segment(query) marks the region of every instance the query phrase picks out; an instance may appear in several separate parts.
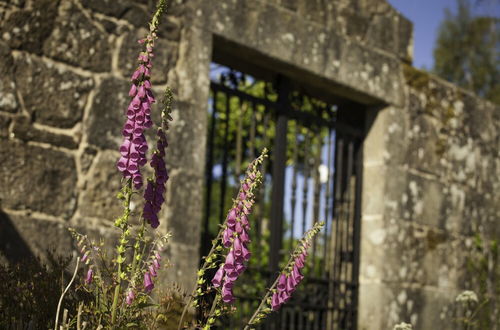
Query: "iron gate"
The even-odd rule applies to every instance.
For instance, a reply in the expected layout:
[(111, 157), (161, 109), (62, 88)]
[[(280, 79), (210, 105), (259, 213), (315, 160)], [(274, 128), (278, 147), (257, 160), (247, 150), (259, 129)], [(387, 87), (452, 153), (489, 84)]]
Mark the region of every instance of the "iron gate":
[(248, 268), (235, 288), (239, 313), (225, 320), (225, 328), (240, 328), (257, 305), (271, 278), (275, 277), (293, 245), (315, 221), (322, 220), (326, 222), (324, 230), (314, 241), (304, 281), (294, 295), (292, 300), (261, 327), (268, 329), (356, 329), (358, 284), (362, 131), (351, 127), (341, 121), (343, 109), (312, 97), (292, 85), (292, 81), (280, 76), (273, 82), (263, 81), (217, 64), (212, 64), (209, 107), (205, 196), (202, 243), (202, 256), (206, 254), (232, 202), (247, 164), (266, 146), (270, 151), (270, 156), (263, 165), (264, 181), (257, 195), (257, 201), (251, 216), (252, 257)]

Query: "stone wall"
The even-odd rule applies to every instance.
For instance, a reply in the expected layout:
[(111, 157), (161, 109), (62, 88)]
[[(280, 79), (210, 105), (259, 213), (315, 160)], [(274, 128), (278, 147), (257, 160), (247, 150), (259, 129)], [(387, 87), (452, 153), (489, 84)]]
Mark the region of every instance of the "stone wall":
[[(412, 68), (412, 24), (383, 0), (217, 0), (172, 0), (172, 5), (160, 28), (153, 80), (159, 94), (166, 83), (173, 87), (176, 101), (167, 162), (171, 173), (161, 230), (174, 232), (169, 251), (175, 266), (168, 276), (188, 288), (192, 284), (198, 260), (206, 132), (206, 107), (209, 95), (209, 67), (212, 55), (221, 50), (233, 57), (289, 76), (322, 91), (354, 100), (365, 105), (368, 110), (364, 155), (359, 322), (359, 329), (389, 329), (400, 321), (410, 322), (418, 329), (453, 329), (442, 321), (443, 309), (470, 282), (464, 268), (473, 233), (480, 232), (490, 239), (500, 235), (498, 223), (500, 208), (498, 197), (500, 162), (498, 151), (499, 108), (447, 83)], [(65, 228), (70, 226), (109, 237), (114, 233), (111, 221), (121, 210), (113, 194), (119, 187), (119, 176), (114, 166), (118, 156), (123, 111), (127, 103), (128, 80), (138, 48), (136, 40), (143, 36), (153, 0), (0, 0), (0, 247), (2, 258), (12, 262), (32, 253), (41, 254), (49, 245), (64, 253), (72, 250), (72, 243)]]
[[(93, 1), (47, 0), (19, 1), (1, 0), (0, 5), (0, 172), (1, 242), (2, 258), (12, 262), (31, 254), (44, 255), (46, 248), (54, 248), (58, 253), (66, 254), (74, 249), (66, 227), (77, 227), (82, 231), (107, 236), (114, 234), (113, 219), (121, 214), (121, 206), (115, 195), (120, 187), (120, 177), (115, 166), (118, 156), (117, 149), (120, 144), (124, 110), (128, 104), (129, 77), (135, 68), (135, 60), (140, 47), (136, 40), (145, 36), (152, 5), (149, 1)], [(186, 236), (184, 229), (177, 233), (175, 225), (169, 226), (175, 235), (171, 249), (180, 254), (177, 278), (186, 280), (182, 283), (188, 287), (193, 279), (183, 273), (197, 266), (198, 238), (194, 219), (199, 219), (201, 210), (183, 206), (201, 204), (201, 174), (203, 163), (204, 132), (198, 134), (199, 126), (193, 123), (194, 114), (180, 110), (180, 100), (174, 110), (175, 122), (172, 129), (175, 140), (169, 149), (168, 165), (171, 179), (168, 184), (178, 186), (177, 194), (169, 189), (163, 220), (175, 209), (171, 205), (182, 204), (182, 213), (177, 209), (171, 223), (192, 219), (192, 235)], [(173, 5), (161, 23), (152, 80), (160, 97), (166, 83), (174, 86), (180, 48), (181, 22), (181, 8)], [(162, 221), (162, 231), (167, 231), (166, 220)], [(185, 153), (180, 146), (189, 147), (191, 152)], [(182, 241), (181, 247), (175, 241)]]
[[(471, 273), (468, 263), (477, 256), (472, 253), (476, 234), (486, 241), (500, 238), (500, 207), (498, 191), (500, 187), (500, 164), (499, 151), (500, 108), (427, 73), (419, 71), (407, 65), (403, 65), (405, 103), (402, 107), (390, 106), (374, 113), (365, 146), (365, 161), (363, 206), (360, 317), (365, 329), (387, 329), (399, 321), (411, 322), (418, 329), (456, 329), (458, 325), (452, 322), (455, 297), (463, 290), (479, 291), (478, 274)], [(496, 260), (496, 269), (497, 275), (500, 260)], [(482, 298), (499, 299), (493, 295)]]

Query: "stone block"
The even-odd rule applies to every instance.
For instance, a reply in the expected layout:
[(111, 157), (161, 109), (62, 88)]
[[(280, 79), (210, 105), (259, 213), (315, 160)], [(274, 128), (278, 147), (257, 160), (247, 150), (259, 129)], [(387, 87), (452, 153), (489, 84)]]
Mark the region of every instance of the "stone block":
[(99, 72), (110, 71), (111, 67), (111, 45), (107, 34), (99, 29), (72, 1), (64, 1), (61, 5), (60, 15), (55, 22), (53, 31), (44, 43), (43, 50), (46, 55), (60, 61), (89, 70)]
[(11, 48), (25, 50), (37, 54), (41, 54), (44, 42), (52, 32), (59, 4), (59, 0), (38, 0), (33, 2), (32, 8), (12, 12), (1, 26), (1, 36), (4, 41), (8, 43)]
[(201, 208), (197, 207), (185, 207), (188, 205), (201, 205), (203, 198), (202, 194), (203, 180), (202, 176), (193, 175), (183, 170), (170, 171), (170, 177), (168, 184), (166, 195), (166, 208), (167, 230), (173, 233), (172, 241), (189, 246), (198, 246), (200, 234)]
[(439, 134), (441, 126), (436, 119), (426, 115), (417, 115), (409, 124), (408, 133), (409, 141), (409, 145), (406, 151), (407, 155), (407, 160), (411, 168), (427, 173), (437, 174), (435, 175), (443, 174), (445, 170), (444, 166), (441, 160), (445, 153), (449, 141), (447, 140)]
[(166, 279), (165, 283), (159, 283), (160, 285), (167, 286), (172, 283), (176, 283), (185, 292), (191, 292), (196, 280), (196, 272), (199, 266), (199, 248), (196, 244), (191, 246), (184, 244), (172, 243), (166, 244), (166, 254), (172, 266), (163, 273)]
[(98, 87), (98, 91), (93, 101), (87, 123), (83, 125), (87, 128), (89, 143), (100, 148), (118, 150), (123, 138), (121, 132), (123, 126), (125, 122), (125, 113), (131, 98), (127, 95), (130, 87), (130, 82), (126, 80), (115, 78), (106, 78)]
[(383, 15), (374, 15), (371, 19), (368, 26), (366, 33), (363, 37), (367, 45), (374, 47), (379, 48), (391, 53), (395, 53), (397, 46), (397, 22), (395, 19), (395, 17), (390, 14)]
[(171, 124), (171, 128), (168, 133), (169, 141), (169, 146), (167, 152), (167, 165), (171, 168), (182, 168), (189, 169), (191, 173), (195, 173), (201, 175), (204, 173), (206, 136), (207, 135), (206, 126), (206, 107), (201, 108), (197, 105), (183, 102), (179, 102), (174, 104), (173, 116), (173, 120)]
[[(297, 11), (299, 3), (299, 1), (297, 0), (281, 0), (281, 6), (282, 6), (292, 11)], [(277, 3), (280, 1), (278, 0), (274, 1)]]
[(398, 23), (397, 28), (397, 53), (402, 60), (408, 63), (411, 63), (413, 59), (413, 23), (408, 19), (402, 15), (398, 15), (397, 18)]
[(0, 115), (0, 138), (7, 138), (9, 135), (9, 126), (11, 122), (11, 118), (3, 116)]
[(413, 174), (408, 174), (404, 192), (401, 196), (402, 210), (401, 218), (419, 224), (427, 225), (434, 228), (447, 229), (447, 220), (443, 213), (444, 197), (446, 190), (444, 185), (436, 179)]
[(111, 151), (102, 151), (97, 154), (92, 167), (85, 177), (84, 189), (81, 193), (79, 204), (79, 212), (84, 216), (110, 220), (110, 221), (120, 216), (123, 210), (122, 202), (116, 198), (116, 194), (120, 191), (121, 185), (121, 175), (116, 168), (116, 163), (119, 157), (119, 153)]
[(395, 284), (393, 285), (381, 283), (367, 283), (360, 286), (359, 327), (360, 330), (379, 329), (393, 329), (395, 325), (403, 322), (412, 324), (414, 330), (437, 329), (453, 330), (456, 329), (456, 323), (451, 321), (451, 318), (443, 319), (442, 317), (446, 312), (454, 303), (454, 298), (458, 292), (455, 290), (448, 291), (431, 288), (417, 287), (409, 287)]
[(33, 256), (40, 257), (42, 261), (47, 261), (48, 252), (52, 253), (56, 256), (68, 257), (72, 256), (74, 248), (73, 240), (68, 230), (66, 224), (55, 221), (50, 221), (26, 215), (12, 214), (0, 210), (0, 256), (3, 256), (7, 261), (12, 263), (19, 262)]
[(78, 144), (73, 137), (68, 135), (58, 134), (52, 132), (37, 128), (33, 127), (31, 122), (29, 118), (25, 117), (18, 117), (14, 122), (13, 129), (13, 133), (15, 137), (26, 142), (29, 141), (34, 141), (46, 143), (56, 146), (63, 147), (69, 149), (74, 149), (78, 148)]
[(342, 55), (340, 62), (340, 71), (337, 79), (345, 84), (357, 90), (369, 95), (387, 100), (394, 105), (398, 106), (402, 104), (403, 98), (402, 82), (400, 79), (400, 63), (395, 59), (374, 51), (357, 43), (347, 43)]
[(390, 180), (389, 171), (385, 166), (382, 165), (378, 166), (364, 166), (363, 171), (363, 181), (362, 212), (363, 215), (381, 215), (384, 213), (386, 197), (384, 199), (384, 195), (386, 187), (386, 181)]
[(82, 5), (92, 10), (106, 15), (115, 17), (119, 18), (123, 16), (130, 8), (134, 7), (134, 1), (130, 0), (119, 1), (113, 0), (103, 0), (99, 1), (91, 0), (81, 0)]
[(150, 13), (143, 8), (143, 7), (138, 5), (132, 4), (130, 8), (126, 10), (124, 14), (122, 15), (122, 19), (124, 19), (137, 28), (143, 27), (147, 27), (147, 25), (150, 19)]
[(74, 212), (76, 201), (76, 171), (74, 159), (70, 154), (63, 152), (15, 142), (11, 140), (0, 140), (0, 173), (4, 173), (0, 177), (0, 199), (3, 207), (13, 209), (28, 209), (66, 218), (70, 217)]
[(14, 76), (14, 60), (11, 54), (11, 51), (7, 44), (1, 41), (0, 42), (0, 111), (15, 112), (18, 110), (19, 104), (15, 90), (16, 90), (16, 86)]
[(5, 2), (3, 3), (14, 5), (19, 7), (23, 7), (25, 3), (25, 0), (0, 0), (0, 2)]
[(23, 100), (26, 110), (31, 114), (35, 121), (44, 124), (62, 128), (69, 128), (74, 126), (83, 117), (83, 110), (86, 104), (88, 95), (94, 84), (93, 79), (83, 77), (71, 71), (61, 68), (56, 67), (36, 57), (23, 54), (16, 58), (16, 69), (15, 74), (19, 92)]

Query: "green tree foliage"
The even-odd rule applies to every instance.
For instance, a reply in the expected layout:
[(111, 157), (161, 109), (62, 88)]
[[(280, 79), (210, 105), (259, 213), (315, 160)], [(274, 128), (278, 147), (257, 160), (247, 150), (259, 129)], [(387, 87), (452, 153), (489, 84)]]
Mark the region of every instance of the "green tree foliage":
[(445, 12), (445, 18), (441, 24), (434, 52), (434, 73), (464, 88), (471, 90), (480, 96), (490, 100), (495, 103), (500, 104), (500, 17), (473, 16), (471, 5), (467, 0), (458, 0), (456, 14), (452, 13), (448, 8)]

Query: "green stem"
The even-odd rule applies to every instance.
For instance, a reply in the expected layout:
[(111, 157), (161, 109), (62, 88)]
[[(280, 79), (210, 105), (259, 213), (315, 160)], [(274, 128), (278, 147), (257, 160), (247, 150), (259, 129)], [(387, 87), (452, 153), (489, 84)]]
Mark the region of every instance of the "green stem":
[(140, 254), (140, 243), (143, 241), (145, 229), (145, 222), (143, 218), (141, 224), (139, 231), (137, 235), (137, 240), (134, 244), (134, 251), (131, 269), (130, 278), (133, 279), (135, 278), (136, 270), (138, 262), (137, 259)]
[(207, 322), (203, 328), (201, 329), (205, 330), (209, 330), (215, 322), (214, 313), (220, 301), (221, 297), (221, 293), (219, 292), (217, 292), (216, 296), (213, 302), (211, 309), (207, 318)]
[[(206, 260), (211, 260), (211, 258), (213, 258), (217, 248), (219, 245), (220, 239), (222, 236), (223, 232), (225, 228), (221, 228), (217, 236), (214, 241), (215, 242), (212, 246), (210, 251), (205, 259), (205, 261), (201, 268), (200, 267), (199, 273), (201, 272), (203, 275), (208, 266), (209, 262)], [(197, 290), (199, 286), (198, 282), (199, 278), (198, 277), (192, 292), (189, 296), (188, 300), (183, 310), (178, 326), (178, 330), (182, 328), (184, 318), (187, 311), (190, 306), (193, 299), (196, 295)]]
[[(305, 233), (304, 237), (298, 243), (284, 268), (280, 272), (276, 279), (272, 285), (269, 289), (256, 310), (244, 328), (244, 330), (248, 330), (252, 328), (249, 326), (256, 324), (261, 321), (263, 316), (264, 316), (270, 312), (264, 312), (263, 310), (267, 305), (269, 297), (272, 293), (278, 283), (281, 274), (291, 270), (294, 261), (298, 254), (302, 252), (304, 247), (306, 243), (310, 242), (319, 231), (320, 231), (324, 224), (323, 222), (316, 222), (311, 230)], [(258, 316), (262, 314), (262, 317)]]
[(122, 268), (122, 264), (124, 261), (124, 256), (126, 248), (127, 238), (129, 234), (128, 225), (128, 221), (130, 214), (130, 205), (132, 194), (132, 181), (130, 178), (124, 187), (125, 202), (124, 203), (124, 213), (122, 217), (117, 221), (115, 225), (121, 228), (122, 231), (119, 243), (117, 247), (117, 257), (116, 261), (118, 265), (117, 267), (116, 280), (116, 284), (113, 297), (113, 301), (111, 311), (111, 324), (114, 329), (116, 321), (116, 317), (117, 307), (121, 289)]

